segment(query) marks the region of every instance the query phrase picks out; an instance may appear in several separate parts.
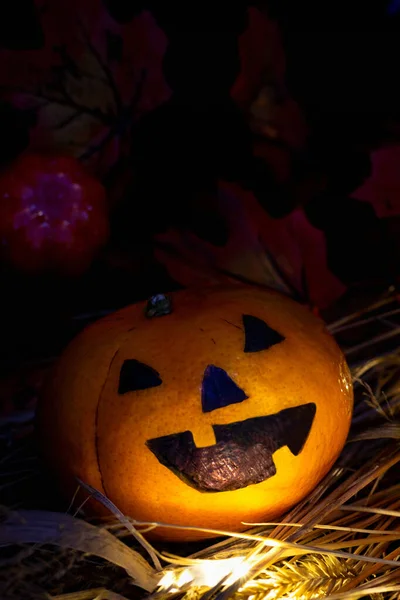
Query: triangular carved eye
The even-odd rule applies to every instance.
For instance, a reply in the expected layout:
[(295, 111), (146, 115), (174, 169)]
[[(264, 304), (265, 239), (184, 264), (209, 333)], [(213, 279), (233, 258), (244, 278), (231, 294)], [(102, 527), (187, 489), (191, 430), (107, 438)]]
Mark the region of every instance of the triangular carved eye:
[(245, 342), (244, 353), (250, 353), (259, 352), (267, 349), (281, 342), (285, 339), (281, 334), (272, 328), (262, 320), (251, 315), (242, 315), (242, 317), (245, 333)]
[(124, 361), (120, 372), (118, 392), (120, 394), (124, 394), (128, 392), (143, 390), (156, 387), (162, 384), (162, 380), (158, 372), (151, 367), (134, 359), (129, 359)]
[(248, 398), (244, 391), (235, 383), (223, 369), (213, 365), (208, 365), (205, 370), (202, 385), (202, 408), (203, 412), (209, 412), (232, 404), (241, 402)]

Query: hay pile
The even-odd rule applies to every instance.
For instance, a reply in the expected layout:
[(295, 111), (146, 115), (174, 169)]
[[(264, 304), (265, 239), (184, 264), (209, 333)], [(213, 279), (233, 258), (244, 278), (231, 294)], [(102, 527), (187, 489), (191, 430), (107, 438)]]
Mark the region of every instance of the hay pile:
[[(110, 520), (102, 523), (90, 523), (81, 518), (80, 508), (72, 503), (68, 512), (58, 512), (53, 487), (36, 456), (31, 432), (21, 437), (17, 432), (28, 424), (14, 419), (14, 436), (7, 444), (7, 453), (0, 463), (0, 497), (3, 504), (0, 527), (0, 599), (5, 600), (49, 599), (56, 600), (125, 600), (147, 598), (164, 600), (176, 598), (214, 600), (233, 598), (246, 600), (279, 599), (310, 600), (318, 597), (333, 600), (367, 598), (395, 600), (400, 597), (400, 349), (385, 353), (376, 350), (388, 339), (396, 340), (400, 329), (397, 321), (400, 310), (393, 299), (386, 299), (368, 310), (347, 317), (331, 325), (331, 330), (344, 347), (349, 334), (353, 344), (344, 348), (352, 366), (356, 397), (352, 429), (347, 443), (336, 465), (313, 493), (285, 516), (280, 523), (250, 524), (246, 534), (230, 534), (222, 531), (219, 540), (183, 546), (150, 546), (140, 533), (158, 524), (135, 522), (126, 518), (95, 490), (85, 488), (110, 508)], [(361, 328), (365, 331), (354, 338), (354, 331)], [(369, 357), (359, 358), (366, 349)]]

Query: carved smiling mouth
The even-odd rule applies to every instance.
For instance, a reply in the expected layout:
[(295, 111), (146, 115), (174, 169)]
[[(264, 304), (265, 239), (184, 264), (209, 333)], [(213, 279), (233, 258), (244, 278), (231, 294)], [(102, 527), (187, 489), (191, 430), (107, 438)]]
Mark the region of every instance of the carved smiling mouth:
[(152, 451), (159, 461), (185, 482), (201, 492), (217, 492), (237, 490), (253, 484), (260, 483), (276, 474), (276, 468), (272, 456), (279, 448), (287, 446), (295, 457), (300, 453), (309, 435), (316, 412), (316, 406), (313, 402), (286, 409), (269, 416), (252, 418), (239, 422), (223, 425), (213, 425), (216, 441), (215, 445), (197, 448), (191, 430), (152, 439), (146, 442), (148, 448)]

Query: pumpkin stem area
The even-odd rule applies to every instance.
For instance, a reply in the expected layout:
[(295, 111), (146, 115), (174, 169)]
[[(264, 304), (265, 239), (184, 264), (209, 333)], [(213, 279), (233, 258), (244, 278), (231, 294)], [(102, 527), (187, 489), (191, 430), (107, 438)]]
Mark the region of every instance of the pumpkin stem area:
[(148, 301), (145, 310), (145, 314), (147, 318), (151, 318), (170, 314), (172, 311), (172, 301), (170, 297), (164, 294), (158, 294), (151, 297)]

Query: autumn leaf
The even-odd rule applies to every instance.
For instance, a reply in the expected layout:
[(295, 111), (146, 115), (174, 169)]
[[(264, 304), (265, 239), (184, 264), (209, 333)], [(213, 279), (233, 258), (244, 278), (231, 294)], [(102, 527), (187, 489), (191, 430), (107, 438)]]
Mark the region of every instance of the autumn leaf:
[(35, 0), (36, 15), (45, 34), (43, 47), (34, 52), (20, 52), (0, 51), (0, 80), (3, 99), (18, 110), (34, 116), (34, 126), (28, 131), (30, 149), (36, 151), (50, 151), (65, 152), (83, 160), (101, 178), (129, 151), (133, 124), (144, 114), (164, 101), (170, 93), (162, 72), (162, 59), (166, 46), (166, 38), (149, 13), (144, 12), (126, 24), (116, 23), (108, 13), (101, 0), (77, 0), (50, 2)]

